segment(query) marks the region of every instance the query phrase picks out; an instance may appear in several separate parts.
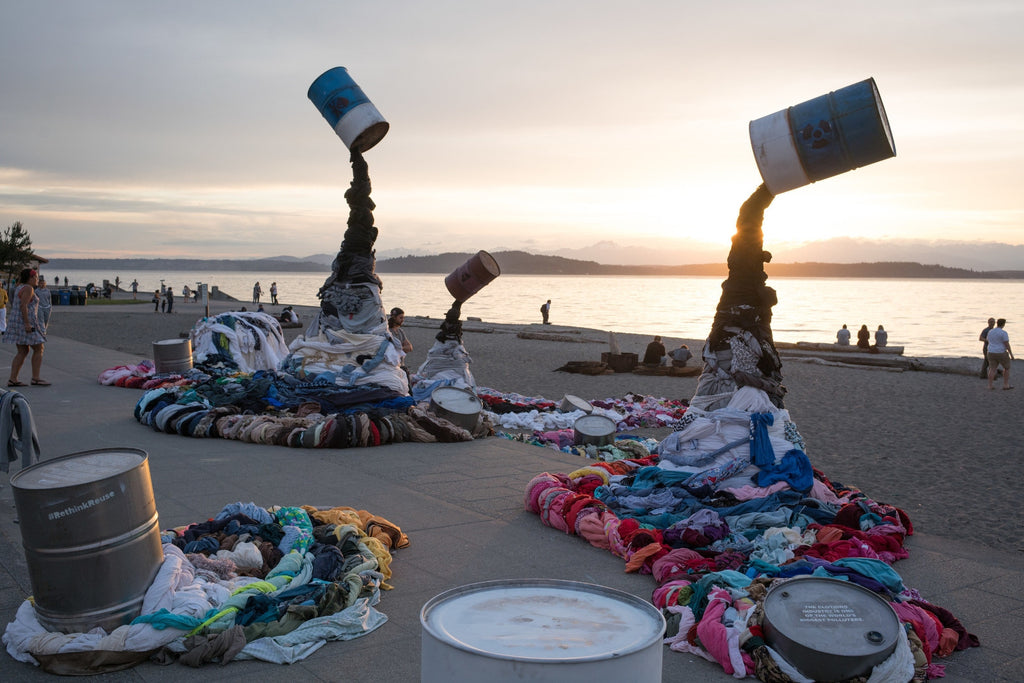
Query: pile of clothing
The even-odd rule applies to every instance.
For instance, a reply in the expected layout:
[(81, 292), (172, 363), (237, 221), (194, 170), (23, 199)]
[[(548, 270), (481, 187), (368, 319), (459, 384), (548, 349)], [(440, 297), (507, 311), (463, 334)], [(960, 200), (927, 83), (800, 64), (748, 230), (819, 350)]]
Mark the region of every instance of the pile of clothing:
[(850, 580), (891, 600), (908, 636), (875, 672), (896, 670), (895, 680), (940, 676), (943, 670), (932, 659), (979, 644), (949, 612), (924, 600), (917, 592), (906, 587), (891, 565), (908, 555), (902, 543), (914, 530), (905, 511), (873, 500), (859, 490), (832, 481), (810, 464), (801, 435), (785, 409), (777, 407), (765, 391), (747, 385), (731, 392), (728, 404), (713, 411), (690, 407), (673, 431), (649, 457), (595, 462), (571, 473), (541, 473), (526, 486), (524, 505), (546, 525), (579, 537), (624, 559), (627, 571), (651, 574), (658, 585), (651, 598), (670, 624), (667, 636), (673, 650), (695, 653), (719, 664), (735, 676), (756, 675), (767, 682), (808, 680), (765, 643), (758, 607), (772, 584), (806, 574)]
[(31, 601), (24, 601), (2, 637), (8, 651), (16, 660), (37, 665), (51, 673), (74, 675), (102, 673), (134, 665), (152, 657), (164, 664), (174, 660), (195, 668), (209, 662), (226, 663), (235, 659), (256, 659), (280, 663), (299, 662), (331, 640), (347, 640), (367, 634), (388, 620), (376, 607), (391, 575), (392, 551), (409, 545), (409, 539), (396, 524), (366, 511), (342, 506), (325, 509), (310, 506), (265, 508), (250, 502), (229, 504), (209, 520), (166, 531), (162, 534), (164, 561), (144, 597), (141, 616), (107, 634), (100, 627), (85, 633), (67, 634), (47, 631), (37, 620)]
[[(529, 397), (510, 392), (502, 392), (488, 387), (477, 387), (476, 392), (485, 407), (485, 412), (492, 423), (503, 428), (544, 432), (569, 428), (585, 413), (581, 410), (561, 412), (554, 401), (541, 397)], [(683, 416), (688, 408), (685, 401), (628, 393), (624, 397), (591, 401), (592, 413), (608, 417), (616, 422), (618, 432), (644, 427), (656, 428), (675, 425)]]

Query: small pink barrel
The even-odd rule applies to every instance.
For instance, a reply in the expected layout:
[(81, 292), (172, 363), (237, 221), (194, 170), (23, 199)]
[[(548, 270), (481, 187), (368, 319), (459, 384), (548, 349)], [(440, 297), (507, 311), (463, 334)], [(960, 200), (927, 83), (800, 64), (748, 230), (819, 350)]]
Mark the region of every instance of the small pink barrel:
[(445, 278), (445, 284), (447, 289), (458, 302), (464, 302), (491, 282), (501, 273), (497, 262), (490, 254), (481, 250)]

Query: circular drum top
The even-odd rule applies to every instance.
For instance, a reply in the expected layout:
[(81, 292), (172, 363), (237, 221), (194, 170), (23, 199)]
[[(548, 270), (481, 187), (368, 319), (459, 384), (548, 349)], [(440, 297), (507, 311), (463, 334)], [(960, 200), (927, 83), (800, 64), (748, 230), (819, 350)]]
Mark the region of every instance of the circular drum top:
[(616, 430), (616, 425), (615, 421), (608, 417), (601, 415), (586, 415), (574, 421), (574, 429), (580, 433), (595, 436), (614, 434)]
[(478, 397), (470, 391), (456, 387), (449, 386), (436, 388), (431, 395), (431, 400), (442, 408), (455, 414), (470, 415), (478, 413), (481, 409), (481, 403)]
[(496, 277), (500, 274), (500, 268), (495, 258), (485, 251), (480, 250), (477, 254), (480, 265), (490, 274)]
[(147, 459), (145, 451), (138, 449), (101, 449), (72, 454), (42, 462), (24, 469), (11, 477), (10, 482), (13, 488), (28, 489), (54, 489), (99, 481), (125, 473), (137, 467)]
[(609, 659), (641, 650), (660, 640), (665, 628), (664, 618), (652, 605), (630, 594), (597, 585), (568, 581), (537, 579), (522, 579), (471, 584), (442, 593), (426, 603), (421, 612), (421, 622), (425, 630), (435, 638), (456, 648), (487, 657), (534, 662), (562, 663)]
[(794, 648), (841, 657), (863, 658), (892, 651), (896, 644), (900, 627), (898, 617), (888, 602), (870, 590), (849, 582), (830, 578), (807, 577), (795, 579), (773, 587), (765, 597), (763, 608), (768, 633), (776, 634), (771, 644), (795, 664), (799, 665), (793, 654)]
[(186, 338), (181, 338), (179, 339), (171, 339), (155, 341), (152, 343), (155, 345), (181, 345), (190, 344), (190, 340)]

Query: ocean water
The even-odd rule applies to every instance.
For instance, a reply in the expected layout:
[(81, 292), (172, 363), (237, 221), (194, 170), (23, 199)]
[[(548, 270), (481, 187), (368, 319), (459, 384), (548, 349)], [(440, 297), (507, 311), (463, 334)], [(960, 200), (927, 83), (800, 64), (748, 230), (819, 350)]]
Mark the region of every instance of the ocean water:
[[(1024, 281), (1007, 280), (775, 278), (767, 283), (779, 292), (772, 325), (776, 341), (833, 342), (837, 328), (846, 323), (856, 339), (856, 330), (864, 323), (873, 332), (880, 323), (889, 333), (889, 345), (903, 345), (907, 356), (980, 356), (981, 343), (976, 340), (988, 317), (1005, 317), (1011, 340), (1024, 339)], [(704, 339), (709, 331), (721, 290), (721, 277), (575, 276), (501, 275), (462, 305), (462, 315), (496, 323), (540, 323), (539, 305), (551, 298), (551, 323), (629, 333), (661, 334), (669, 345), (678, 339)], [(269, 286), (276, 280), (282, 304), (318, 305), (316, 294), (329, 273), (267, 273), (219, 271), (136, 272), (46, 271), (44, 275), (82, 285), (120, 278), (124, 289), (136, 277), (140, 283), (140, 296), (159, 288), (162, 280), (179, 294), (183, 286), (204, 282), (249, 303), (253, 285), (258, 279), (264, 289), (263, 302), (269, 302)], [(400, 306), (410, 315), (442, 318), (453, 302), (441, 274), (380, 274), (384, 307)]]

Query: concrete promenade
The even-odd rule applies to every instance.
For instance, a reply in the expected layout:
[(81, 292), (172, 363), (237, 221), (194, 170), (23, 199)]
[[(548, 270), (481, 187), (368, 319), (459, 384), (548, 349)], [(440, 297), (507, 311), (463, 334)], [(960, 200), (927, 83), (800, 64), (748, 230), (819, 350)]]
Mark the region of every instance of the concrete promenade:
[[(353, 641), (328, 643), (306, 660), (288, 667), (258, 662), (240, 662), (194, 670), (178, 664), (163, 667), (150, 663), (101, 677), (113, 681), (182, 681), (200, 678), (221, 681), (418, 681), (420, 672), (420, 609), (428, 599), (450, 588), (486, 580), (522, 578), (574, 579), (620, 589), (649, 600), (655, 585), (651, 577), (624, 573), (621, 559), (545, 526), (522, 505), (525, 484), (540, 471), (570, 471), (584, 464), (579, 458), (498, 438), (458, 444), (402, 444), (350, 450), (301, 450), (216, 439), (196, 439), (160, 433), (135, 421), (131, 413), (141, 391), (98, 385), (97, 373), (116, 365), (138, 362), (140, 357), (51, 336), (46, 346), (44, 375), (54, 386), (21, 388), (31, 405), (45, 459), (96, 448), (141, 448), (148, 452), (161, 529), (208, 519), (227, 503), (252, 501), (262, 505), (353, 506), (388, 518), (410, 536), (411, 546), (394, 552), (392, 590), (384, 593), (378, 609), (390, 618), (379, 630)], [(931, 601), (952, 611), (982, 641), (982, 647), (958, 653), (945, 660), (948, 682), (1024, 680), (1024, 661), (1016, 636), (1024, 630), (1024, 556), (919, 533), (909, 539), (910, 558), (895, 565), (905, 582)], [(5, 627), (31, 590), (8, 477), (0, 474), (0, 619)], [(715, 664), (664, 649), (663, 681), (733, 681)], [(0, 658), (0, 679), (8, 683), (41, 680), (52, 676), (2, 654)], [(7, 368), (15, 347), (0, 344), (0, 367)]]

